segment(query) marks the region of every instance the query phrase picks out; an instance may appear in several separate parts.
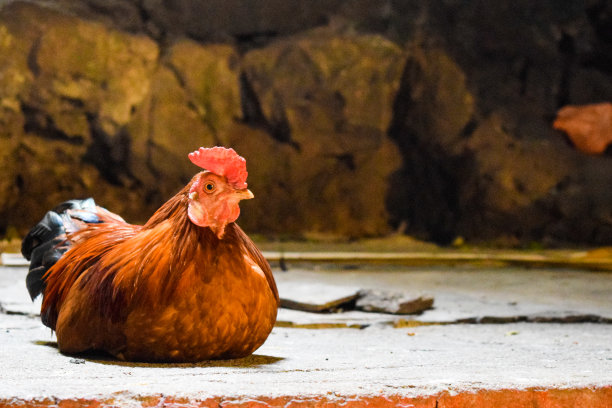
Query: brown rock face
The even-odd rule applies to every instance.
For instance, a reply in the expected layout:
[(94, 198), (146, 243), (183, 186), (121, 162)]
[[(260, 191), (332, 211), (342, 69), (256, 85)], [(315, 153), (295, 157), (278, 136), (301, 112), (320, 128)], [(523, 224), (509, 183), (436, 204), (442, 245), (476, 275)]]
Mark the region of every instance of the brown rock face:
[[(612, 162), (610, 158), (610, 104), (592, 105), (601, 101), (612, 101), (612, 7), (609, 2), (569, 0), (561, 9), (550, 2), (502, 1), (483, 7), (480, 2), (357, 0), (230, 0), (183, 0), (171, 2), (154, 0), (0, 1), (0, 213), (0, 235), (10, 224), (24, 230), (48, 208), (65, 199), (90, 196), (131, 221), (142, 222), (198, 170), (185, 157), (194, 147), (220, 144), (236, 148), (249, 161), (249, 183), (258, 199), (244, 203), (240, 222), (248, 231), (295, 236), (310, 232), (354, 237), (384, 234), (394, 229), (445, 244), (457, 237), (516, 245), (532, 242), (609, 245), (612, 241)], [(557, 124), (586, 155), (569, 145), (550, 124), (562, 106), (578, 107), (559, 111)]]
[(197, 169), (186, 159), (187, 153), (200, 146), (224, 145), (233, 146), (249, 160), (250, 184), (259, 199), (246, 205), (240, 223), (252, 231), (295, 234), (313, 232), (352, 236), (375, 235), (389, 231), (385, 201), (388, 175), (399, 166), (399, 154), (385, 132), (392, 115), (391, 103), (397, 90), (403, 63), (403, 50), (382, 37), (312, 32), (294, 40), (281, 41), (241, 57), (232, 45), (204, 44), (178, 39), (163, 50), (146, 36), (115, 31), (101, 23), (80, 19), (31, 4), (14, 3), (1, 10), (0, 21), (2, 80), (6, 82), (0, 112), (2, 157), (7, 176), (2, 183), (2, 229), (14, 224), (23, 230), (55, 203), (75, 197), (93, 196), (101, 204), (135, 222), (144, 222), (153, 210), (187, 182)]
[(157, 205), (167, 199), (186, 183), (197, 170), (186, 158), (188, 153), (201, 146), (210, 146), (227, 143), (226, 130), (240, 114), (240, 99), (238, 85), (237, 55), (232, 47), (223, 45), (210, 45), (205, 47), (190, 41), (180, 41), (169, 47), (150, 78), (150, 88), (142, 104), (138, 106), (131, 121), (126, 128), (130, 141), (129, 174), (145, 188), (152, 201)]
[(467, 88), (463, 71), (446, 53), (438, 49), (425, 52), (419, 48), (413, 48), (407, 60), (400, 90), (394, 102), (395, 115), (388, 133), (399, 145), (403, 158), (403, 167), (393, 175), (392, 184), (403, 188), (394, 188), (388, 196), (388, 204), (395, 224), (423, 238), (448, 243), (456, 235), (459, 207), (459, 191), (470, 174), (461, 156), (464, 129), (470, 125), (474, 111), (474, 97)]
[[(335, 35), (326, 31), (316, 31), (297, 38), (278, 42), (246, 54), (243, 60), (246, 121), (267, 131), (272, 139), (269, 143), (278, 147), (274, 164), (269, 164), (265, 177), (260, 177), (257, 163), (252, 168), (253, 184), (274, 184), (280, 195), (266, 189), (266, 198), (272, 202), (284, 202), (287, 209), (295, 208), (297, 202), (307, 223), (299, 227), (312, 232), (335, 232), (349, 236), (377, 235), (389, 230), (385, 206), (389, 174), (399, 167), (399, 154), (385, 133), (392, 116), (392, 101), (398, 88), (404, 56), (401, 48), (378, 36)], [(289, 211), (277, 220), (287, 231), (295, 231), (300, 224)], [(262, 228), (266, 213), (259, 215), (256, 228)]]
[[(492, 240), (509, 246), (531, 240), (607, 242), (612, 231), (609, 213), (604, 203), (612, 203), (610, 195), (596, 185), (610, 179), (605, 173), (612, 170), (612, 163), (604, 160), (596, 164), (584, 162), (557, 138), (531, 137), (517, 138), (518, 129), (509, 127), (505, 111), (485, 116), (476, 108), (477, 98), (467, 86), (465, 71), (442, 50), (423, 51), (416, 49), (408, 58), (395, 104), (395, 115), (389, 133), (399, 146), (404, 160), (402, 169), (393, 175), (393, 184), (404, 187), (389, 194), (388, 205), (394, 223), (423, 238), (448, 243), (458, 235), (473, 240)], [(579, 222), (580, 208), (595, 208)]]
[[(3, 228), (10, 224), (24, 228), (31, 219), (40, 216), (49, 206), (70, 196), (78, 197), (94, 193), (104, 201), (126, 203), (137, 198), (136, 192), (120, 188), (127, 154), (125, 127), (129, 122), (135, 107), (142, 102), (149, 89), (149, 81), (158, 57), (158, 46), (147, 37), (122, 34), (97, 23), (88, 22), (27, 3), (13, 3), (3, 9), (0, 18), (0, 30), (4, 52), (0, 53), (0, 70), (8, 83), (3, 87), (9, 91), (2, 94), (0, 122), (11, 125), (0, 127), (3, 167), (7, 169), (7, 183), (1, 187), (3, 200), (0, 206)], [(128, 205), (119, 205), (119, 210), (129, 210)]]

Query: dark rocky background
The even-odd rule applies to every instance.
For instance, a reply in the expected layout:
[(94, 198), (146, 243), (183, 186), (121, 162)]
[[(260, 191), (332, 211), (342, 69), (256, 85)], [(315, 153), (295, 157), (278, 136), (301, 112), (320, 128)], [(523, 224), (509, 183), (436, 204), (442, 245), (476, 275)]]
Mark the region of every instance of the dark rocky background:
[(144, 222), (155, 209), (187, 182), (197, 170), (185, 156), (197, 147), (219, 144), (233, 147), (248, 160), (249, 184), (257, 198), (244, 204), (240, 223), (246, 230), (272, 236), (301, 236), (314, 233), (353, 238), (384, 235), (396, 231), (444, 244), (460, 236), (469, 241), (523, 246), (535, 242), (551, 245), (612, 244), (612, 154), (588, 155), (575, 150), (564, 134), (551, 128), (558, 109), (566, 105), (612, 101), (612, 3), (605, 0), (530, 1), (388, 0), (91, 0), (23, 1), (0, 1), (0, 231), (24, 232), (49, 208), (66, 199), (88, 196), (132, 222)]

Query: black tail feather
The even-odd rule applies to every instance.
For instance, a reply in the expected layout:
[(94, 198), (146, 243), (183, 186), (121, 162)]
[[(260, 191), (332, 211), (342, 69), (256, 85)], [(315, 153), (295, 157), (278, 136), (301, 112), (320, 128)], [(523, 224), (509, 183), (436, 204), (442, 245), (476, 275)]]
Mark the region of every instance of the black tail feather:
[(92, 198), (82, 200), (71, 200), (60, 204), (46, 214), (40, 222), (32, 228), (23, 241), (21, 250), (24, 257), (30, 261), (29, 271), (26, 277), (26, 285), (32, 299), (34, 299), (44, 291), (45, 285), (45, 275), (48, 269), (52, 267), (68, 249), (70, 244), (66, 239), (66, 228), (73, 229), (75, 225), (69, 214), (69, 210), (85, 210), (90, 212), (79, 214), (78, 218), (86, 222), (99, 222), (96, 213), (96, 205)]

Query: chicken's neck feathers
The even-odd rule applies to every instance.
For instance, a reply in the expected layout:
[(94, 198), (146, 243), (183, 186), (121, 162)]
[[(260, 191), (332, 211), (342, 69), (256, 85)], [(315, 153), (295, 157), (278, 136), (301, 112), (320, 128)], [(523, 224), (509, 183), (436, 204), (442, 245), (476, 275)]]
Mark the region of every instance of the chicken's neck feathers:
[(51, 323), (50, 327), (54, 328), (57, 312), (72, 285), (77, 284), (88, 293), (102, 314), (114, 321), (123, 320), (132, 308), (141, 305), (160, 307), (169, 304), (182, 288), (191, 288), (209, 280), (214, 274), (221, 273), (235, 274), (235, 280), (251, 268), (244, 267), (245, 253), (263, 269), (274, 293), (278, 296), (268, 264), (252, 242), (236, 224), (231, 223), (227, 225), (224, 237), (221, 241), (210, 228), (195, 226), (187, 215), (187, 186), (162, 206), (143, 227), (121, 222), (112, 222), (94, 225), (76, 233), (74, 237), (74, 245), (49, 272), (49, 284), (43, 302), (43, 311), (47, 311)]

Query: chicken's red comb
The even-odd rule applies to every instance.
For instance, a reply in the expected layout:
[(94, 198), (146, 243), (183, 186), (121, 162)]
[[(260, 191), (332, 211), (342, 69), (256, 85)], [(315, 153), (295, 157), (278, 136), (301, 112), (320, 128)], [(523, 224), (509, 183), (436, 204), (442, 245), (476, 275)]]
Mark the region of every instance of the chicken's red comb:
[(218, 175), (225, 176), (229, 183), (235, 188), (243, 189), (247, 187), (246, 181), (248, 174), (246, 168), (246, 160), (235, 152), (232, 148), (217, 147), (207, 148), (201, 147), (188, 155), (189, 159), (196, 165)]

